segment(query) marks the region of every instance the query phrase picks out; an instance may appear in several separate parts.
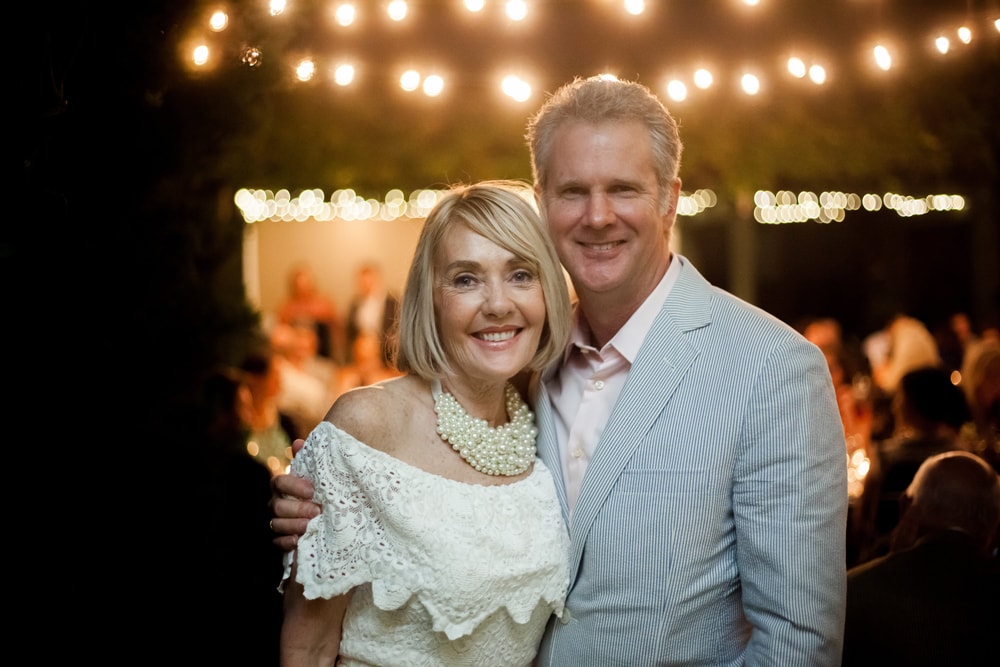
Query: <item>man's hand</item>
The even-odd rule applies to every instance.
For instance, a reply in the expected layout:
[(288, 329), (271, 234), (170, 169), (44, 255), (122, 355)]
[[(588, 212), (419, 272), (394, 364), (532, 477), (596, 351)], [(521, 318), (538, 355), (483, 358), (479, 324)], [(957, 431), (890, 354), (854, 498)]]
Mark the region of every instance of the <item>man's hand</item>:
[[(321, 506), (311, 501), (315, 487), (308, 480), (289, 474), (280, 474), (271, 479), (272, 496), (269, 505), (272, 514), (271, 527), (276, 536), (273, 540), (274, 544), (286, 552), (293, 550), (297, 544), (298, 536), (305, 532), (309, 520), (320, 513)], [(292, 444), (293, 456), (301, 450), (305, 442), (303, 439), (296, 439)]]

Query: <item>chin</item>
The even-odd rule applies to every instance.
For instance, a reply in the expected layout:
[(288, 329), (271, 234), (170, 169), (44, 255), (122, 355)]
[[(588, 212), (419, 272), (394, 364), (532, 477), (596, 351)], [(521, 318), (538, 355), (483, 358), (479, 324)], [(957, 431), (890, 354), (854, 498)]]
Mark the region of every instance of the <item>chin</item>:
[(497, 365), (482, 369), (479, 374), (483, 377), (492, 377), (505, 381), (514, 377), (524, 370), (531, 361), (531, 356), (514, 363)]

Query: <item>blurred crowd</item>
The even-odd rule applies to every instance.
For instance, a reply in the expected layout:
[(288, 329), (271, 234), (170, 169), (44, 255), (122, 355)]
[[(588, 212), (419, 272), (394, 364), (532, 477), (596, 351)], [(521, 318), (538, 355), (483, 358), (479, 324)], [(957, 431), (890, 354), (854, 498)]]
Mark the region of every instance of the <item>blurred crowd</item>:
[(286, 296), (275, 312), (264, 318), (259, 342), (247, 356), (239, 370), (243, 380), (241, 403), (248, 435), (247, 451), (267, 466), (272, 475), (287, 471), (292, 455), (291, 444), (297, 438), (305, 438), (322, 419), (338, 396), (352, 388), (372, 384), (398, 375), (391, 358), (392, 337), (399, 306), (398, 298), (384, 287), (380, 268), (370, 261), (357, 268), (355, 290), (345, 315), (338, 309), (333, 300), (319, 288), (311, 267), (300, 263), (290, 270)]
[(899, 313), (882, 328), (862, 338), (846, 335), (837, 319), (825, 317), (808, 319), (798, 329), (825, 353), (835, 387), (844, 429), (851, 505), (848, 529), (848, 566), (859, 564), (888, 553), (891, 534), (898, 522), (900, 499), (922, 462), (941, 452), (959, 450), (976, 454), (1000, 472), (1000, 331), (990, 326), (977, 330), (965, 312), (954, 312), (944, 325), (932, 327), (915, 317)]

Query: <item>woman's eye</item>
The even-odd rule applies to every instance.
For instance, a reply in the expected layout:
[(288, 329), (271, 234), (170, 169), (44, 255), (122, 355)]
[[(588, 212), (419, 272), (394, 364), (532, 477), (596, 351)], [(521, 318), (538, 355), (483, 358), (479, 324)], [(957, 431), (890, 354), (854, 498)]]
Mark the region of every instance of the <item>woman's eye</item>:
[(514, 273), (514, 278), (515, 282), (529, 282), (533, 280), (534, 276), (532, 273), (526, 270), (519, 270)]
[(475, 281), (473, 277), (469, 275), (459, 275), (454, 278), (453, 284), (460, 287), (467, 287), (473, 285)]

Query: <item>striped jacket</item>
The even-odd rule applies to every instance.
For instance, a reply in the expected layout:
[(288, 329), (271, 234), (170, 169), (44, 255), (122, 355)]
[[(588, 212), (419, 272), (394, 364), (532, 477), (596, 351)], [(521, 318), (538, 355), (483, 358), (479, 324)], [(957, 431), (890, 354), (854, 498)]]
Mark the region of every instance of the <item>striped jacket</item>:
[[(680, 275), (644, 341), (587, 471), (570, 528), (572, 543), (567, 617), (549, 624), (536, 663), (541, 666), (766, 665), (821, 667), (840, 664), (845, 604), (845, 550), (847, 503), (845, 442), (828, 368), (820, 351), (785, 323), (707, 282), (685, 257), (674, 255), (682, 263)], [(543, 381), (538, 387), (539, 455), (556, 474), (561, 468), (551, 407)], [(560, 474), (555, 479), (566, 515), (566, 495)]]

